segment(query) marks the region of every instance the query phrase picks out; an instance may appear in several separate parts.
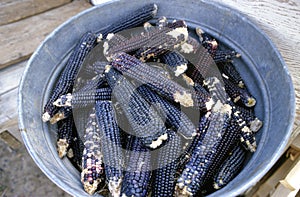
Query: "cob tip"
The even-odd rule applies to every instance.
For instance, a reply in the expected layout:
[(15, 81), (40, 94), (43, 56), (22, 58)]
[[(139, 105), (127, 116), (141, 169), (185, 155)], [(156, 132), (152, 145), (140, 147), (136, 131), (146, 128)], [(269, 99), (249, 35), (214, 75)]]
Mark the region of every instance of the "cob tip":
[(97, 189), (100, 182), (100, 180), (98, 179), (96, 180), (94, 180), (92, 184), (89, 182), (84, 182), (83, 185), (84, 189), (88, 194), (93, 195)]
[(152, 13), (154, 17), (155, 16), (156, 16), (158, 11), (158, 7), (157, 4), (153, 4), (154, 9)]
[(182, 64), (178, 66), (176, 66), (176, 70), (174, 72), (176, 77), (177, 77), (182, 74), (186, 71), (188, 67), (187, 68), (187, 64)]
[(67, 154), (67, 150), (69, 146), (69, 145), (66, 139), (59, 139), (57, 142), (57, 149), (59, 157), (62, 158)]
[(50, 123), (53, 124), (54, 124), (61, 120), (65, 118), (64, 114), (59, 112), (60, 113), (55, 114), (50, 120)]
[(42, 119), (44, 123), (45, 122), (49, 121), (51, 117), (49, 113), (47, 112), (46, 112), (42, 115)]
[(256, 103), (256, 99), (255, 99), (252, 97), (251, 97), (247, 99), (247, 103), (245, 105), (248, 107), (253, 107)]
[(113, 197), (119, 197), (121, 193), (121, 188), (122, 178), (121, 178), (116, 177), (112, 178), (116, 180), (110, 180), (108, 184), (108, 186), (109, 190)]
[(251, 121), (250, 125), (250, 129), (252, 132), (256, 132), (262, 127), (263, 123), (262, 121), (257, 118), (256, 118), (252, 121)]

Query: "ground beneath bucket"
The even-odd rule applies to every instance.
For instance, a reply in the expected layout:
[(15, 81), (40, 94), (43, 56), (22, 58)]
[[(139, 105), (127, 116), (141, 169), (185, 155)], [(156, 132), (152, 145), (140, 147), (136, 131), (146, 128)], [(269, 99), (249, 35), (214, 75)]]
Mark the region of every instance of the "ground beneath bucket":
[(68, 197), (70, 196), (53, 183), (43, 173), (34, 162), (31, 158), (23, 144), (18, 149), (14, 150), (11, 148), (0, 139), (0, 153), (1, 157), (0, 162), (0, 197), (6, 197), (15, 196), (19, 197), (36, 196), (57, 197), (55, 196), (64, 197)]

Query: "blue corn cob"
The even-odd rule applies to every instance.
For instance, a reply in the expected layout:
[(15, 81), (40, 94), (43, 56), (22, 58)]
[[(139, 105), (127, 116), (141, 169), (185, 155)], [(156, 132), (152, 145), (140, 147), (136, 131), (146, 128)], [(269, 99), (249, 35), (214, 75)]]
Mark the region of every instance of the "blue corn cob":
[[(84, 145), (82, 141), (79, 136), (78, 132), (76, 129), (73, 129), (72, 132), (72, 137), (68, 151), (66, 156), (68, 157), (72, 164), (76, 167), (78, 171), (82, 171), (82, 157), (83, 153)], [(73, 127), (75, 128), (75, 126)]]
[(119, 103), (128, 119), (134, 132), (134, 134), (141, 138), (144, 145), (152, 149), (158, 148), (168, 137), (166, 128), (161, 118), (154, 109), (150, 108), (150, 104), (140, 95), (135, 91), (135, 87), (123, 76), (117, 71), (109, 66), (108, 65), (106, 73), (106, 77), (109, 84), (113, 90), (113, 94)]
[(93, 105), (94, 104), (96, 100), (111, 100), (111, 93), (112, 91), (110, 87), (104, 87), (102, 88), (98, 88), (93, 90), (85, 91), (74, 92), (73, 94), (70, 93), (66, 95), (63, 95), (53, 103), (55, 106), (62, 107), (72, 107), (74, 108), (85, 107), (89, 105)]
[(170, 66), (170, 67), (174, 72), (176, 77), (177, 76), (178, 76), (186, 71), (188, 67), (188, 61), (179, 53), (175, 51), (174, 51), (172, 52), (171, 52), (164, 54), (161, 58), (162, 63), (164, 63)]
[(250, 93), (246, 88), (241, 88), (230, 81), (228, 78), (224, 77), (223, 78), (223, 79), (226, 91), (233, 101), (234, 103), (241, 102), (244, 106), (248, 107), (252, 107), (256, 104), (256, 100)]
[[(171, 50), (180, 49), (182, 45), (187, 41), (188, 37), (188, 33), (186, 25), (183, 21), (175, 21), (172, 27), (160, 28), (155, 28), (151, 31), (142, 32), (140, 35), (136, 35), (123, 42), (116, 46), (111, 46), (108, 39), (104, 44), (104, 53), (105, 57), (109, 60), (119, 53), (122, 52), (129, 53), (138, 50), (142, 50), (141, 55), (145, 58), (153, 56), (152, 49), (156, 52), (154, 56), (158, 56), (160, 53), (164, 53), (166, 49)], [(146, 51), (150, 49), (151, 53)]]
[(187, 116), (177, 108), (169, 102), (165, 100), (145, 85), (143, 85), (139, 87), (138, 86), (137, 90), (148, 102), (157, 104), (158, 106), (162, 108), (163, 112), (166, 117), (166, 123), (174, 128), (175, 131), (177, 131), (187, 139), (191, 139), (196, 133), (196, 128)]
[(146, 84), (153, 89), (170, 100), (173, 100), (178, 103), (186, 107), (190, 107), (195, 106), (201, 109), (206, 110), (207, 106), (207, 102), (211, 102), (210, 97), (205, 97), (208, 95), (201, 94), (198, 92), (194, 92), (190, 90), (185, 88), (177, 83), (171, 80), (166, 78), (160, 74), (156, 72), (150, 67), (144, 63), (134, 57), (124, 53), (120, 53), (118, 56), (114, 57), (114, 61), (111, 64), (112, 66), (120, 71), (125, 75), (129, 77), (133, 78), (141, 83)]
[(111, 101), (97, 101), (95, 106), (96, 110), (96, 115), (98, 123), (100, 128), (101, 142), (101, 148), (102, 150), (105, 169), (106, 178), (110, 192), (114, 197), (120, 196), (121, 186), (123, 175), (124, 159), (122, 151), (120, 133), (116, 120), (115, 113)]
[(85, 82), (84, 86), (77, 90), (73, 90), (73, 94), (75, 92), (82, 92), (87, 91), (94, 90), (98, 88), (100, 88), (106, 85), (106, 81), (104, 75), (105, 74), (99, 74), (94, 77), (90, 79)]
[(230, 154), (222, 164), (214, 176), (214, 185), (213, 185), (215, 189), (219, 189), (225, 186), (239, 173), (242, 168), (243, 165), (246, 158), (246, 153), (244, 149), (240, 146), (238, 145), (237, 144), (233, 150), (232, 150)]
[(156, 4), (148, 4), (132, 12), (127, 15), (122, 17), (120, 20), (115, 23), (114, 23), (109, 26), (104, 30), (101, 32), (104, 38), (110, 33), (116, 33), (126, 29), (132, 28), (138, 26), (151, 19), (156, 15), (157, 11), (158, 8)]
[(218, 44), (216, 40), (211, 36), (205, 32), (201, 29), (200, 28), (196, 28), (196, 34), (197, 34), (202, 45), (208, 52), (211, 56), (214, 56), (218, 48)]
[(66, 65), (63, 71), (60, 76), (58, 81), (53, 90), (48, 101), (47, 102), (44, 107), (43, 121), (49, 121), (52, 116), (56, 113), (58, 109), (53, 105), (53, 102), (58, 99), (59, 96), (66, 94), (72, 91), (74, 84), (75, 79), (78, 72), (82, 63), (87, 55), (96, 44), (97, 39), (96, 35), (90, 32), (86, 32), (82, 37), (79, 42), (75, 47), (73, 51), (73, 52), (68, 60)]
[(129, 158), (129, 162), (126, 168), (122, 185), (121, 190), (121, 196), (127, 196), (142, 197), (146, 197), (147, 193), (148, 185), (150, 181), (151, 175), (151, 155), (149, 150), (143, 146), (142, 141), (141, 143), (140, 139), (135, 137), (133, 140)]
[(173, 196), (174, 191), (175, 187), (175, 176), (177, 168), (178, 162), (177, 160), (179, 155), (181, 151), (181, 138), (174, 133), (175, 132), (170, 132), (170, 137), (168, 142), (164, 147), (159, 150), (157, 161), (157, 168), (159, 168), (154, 171), (154, 177), (151, 196), (154, 197), (166, 197)]
[(57, 149), (59, 157), (62, 158), (66, 155), (69, 148), (70, 143), (72, 138), (72, 134), (74, 127), (74, 123), (72, 115), (69, 116), (69, 117), (59, 122), (58, 122), (57, 141)]
[(226, 129), (230, 119), (230, 111), (224, 111), (227, 109), (223, 108), (224, 112), (214, 111), (211, 114), (211, 120), (208, 128), (204, 135), (202, 140), (198, 142), (196, 147), (192, 154), (190, 159), (186, 166), (177, 182), (175, 191), (176, 195), (188, 196), (192, 196), (196, 194), (199, 189), (203, 186), (205, 177), (210, 170), (213, 163), (214, 158), (219, 154), (220, 150), (218, 150), (219, 145), (226, 134)]
[[(215, 77), (205, 79), (204, 83), (208, 88), (215, 103), (212, 107), (212, 110), (202, 117), (199, 124), (199, 131), (201, 132), (199, 135), (189, 148), (192, 149), (192, 153), (180, 177), (177, 182), (176, 189), (177, 195), (192, 196), (196, 194), (209, 179), (213, 171), (218, 167), (217, 165), (224, 156), (222, 148), (227, 149), (231, 147), (231, 139), (237, 140), (235, 134), (227, 129), (231, 120), (232, 112), (232, 107), (228, 103), (229, 101), (224, 88), (219, 80)], [(224, 143), (229, 140), (228, 144)]]
[(217, 50), (214, 55), (213, 58), (216, 64), (217, 63), (222, 62), (226, 62), (230, 61), (234, 58), (237, 58), (241, 56), (240, 54), (233, 50)]
[(217, 64), (217, 65), (221, 73), (229, 78), (233, 83), (237, 85), (241, 88), (244, 88), (245, 86), (244, 80), (242, 78), (239, 73), (236, 69), (234, 65), (230, 62), (221, 62)]
[(61, 108), (60, 108), (56, 114), (50, 119), (50, 123), (53, 124), (57, 123), (57, 122), (67, 118), (71, 115), (72, 115), (72, 111), (71, 107), (63, 107)]
[(245, 121), (247, 126), (249, 127), (251, 131), (255, 133), (262, 127), (263, 123), (260, 119), (256, 117), (254, 112), (253, 108), (246, 108), (236, 105), (235, 107), (237, 112), (239, 112), (239, 116)]
[(83, 185), (85, 191), (91, 195), (94, 194), (101, 182), (102, 183), (103, 183), (105, 178), (104, 173), (104, 169), (103, 156), (101, 151), (101, 147), (100, 140), (101, 142), (99, 128), (94, 110), (93, 111), (89, 117), (85, 132), (84, 139), (84, 147), (82, 159), (82, 164), (81, 181)]

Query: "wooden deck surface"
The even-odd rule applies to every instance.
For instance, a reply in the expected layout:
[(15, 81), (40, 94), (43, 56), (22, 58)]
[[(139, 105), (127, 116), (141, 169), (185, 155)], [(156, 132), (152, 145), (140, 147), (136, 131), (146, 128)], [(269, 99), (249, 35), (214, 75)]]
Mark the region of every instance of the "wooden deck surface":
[[(49, 1), (35, 0), (24, 0), (20, 1), (6, 0), (0, 2), (0, 44), (1, 48), (0, 53), (0, 132), (7, 131), (11, 132), (16, 138), (20, 140), (17, 124), (17, 90), (22, 73), (28, 59), (47, 35), (55, 29), (59, 25), (72, 16), (92, 6), (86, 0), (53, 0)], [(292, 77), (296, 95), (296, 115), (294, 125), (294, 129), (291, 140), (295, 139), (300, 132), (300, 57), (299, 53), (300, 45), (300, 0), (212, 0), (218, 2), (223, 3), (245, 14), (261, 28), (271, 39), (279, 50), (288, 67), (290, 73)]]

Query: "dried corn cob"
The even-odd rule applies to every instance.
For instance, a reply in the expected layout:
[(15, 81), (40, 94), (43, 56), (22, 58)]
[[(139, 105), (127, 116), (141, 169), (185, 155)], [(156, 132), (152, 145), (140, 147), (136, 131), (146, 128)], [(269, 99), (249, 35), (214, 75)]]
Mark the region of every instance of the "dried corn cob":
[(200, 28), (199, 27), (194, 30), (196, 30), (196, 34), (197, 34), (202, 45), (208, 52), (212, 56), (214, 56), (218, 48), (218, 42), (211, 36), (205, 32)]
[[(108, 40), (104, 44), (104, 54), (109, 61), (115, 55), (121, 52), (126, 52), (126, 53), (138, 50), (139, 49), (145, 51), (150, 48), (154, 48), (154, 51), (158, 51), (165, 52), (165, 49), (172, 50), (177, 49), (175, 48), (180, 48), (182, 44), (186, 42), (188, 38), (188, 33), (187, 28), (185, 23), (181, 21), (178, 21), (173, 24), (174, 28), (166, 27), (168, 28), (155, 28), (151, 31), (143, 32), (139, 35), (134, 36), (116, 46), (111, 46)], [(153, 54), (147, 52), (146, 56), (153, 56)], [(158, 56), (159, 54), (154, 54), (154, 56)]]
[(103, 31), (102, 32), (103, 37), (106, 38), (106, 36), (110, 33), (116, 33), (126, 29), (132, 28), (142, 24), (147, 21), (151, 19), (156, 15), (158, 8), (156, 4), (148, 4), (144, 6), (123, 17), (118, 21), (117, 22), (112, 24)]
[(53, 103), (55, 106), (62, 107), (74, 107), (78, 108), (81, 107), (85, 107), (88, 105), (92, 105), (94, 104), (96, 100), (111, 100), (111, 93), (112, 91), (110, 87), (104, 87), (102, 88), (98, 88), (94, 90), (86, 91), (81, 91), (73, 93), (74, 94), (68, 93), (67, 95), (63, 95)]
[(241, 88), (244, 88), (245, 86), (244, 80), (242, 78), (239, 73), (231, 62), (221, 62), (217, 64), (217, 65), (220, 71), (223, 75), (223, 77), (228, 77), (233, 83), (237, 85)]
[(69, 117), (59, 122), (58, 121), (57, 142), (57, 149), (59, 157), (62, 158), (66, 155), (72, 138), (72, 134), (74, 127), (74, 123), (72, 115), (69, 116)]
[(215, 189), (219, 189), (223, 187), (229, 183), (240, 171), (243, 165), (246, 158), (246, 153), (241, 146), (237, 145), (235, 145), (237, 146), (233, 149), (228, 157), (222, 164), (218, 170), (214, 177), (214, 187)]
[(75, 92), (82, 92), (87, 91), (94, 90), (98, 88), (100, 88), (106, 85), (106, 81), (104, 75), (105, 74), (97, 74), (96, 76), (89, 80), (87, 80), (84, 86), (78, 90), (73, 90), (73, 94)]
[(82, 157), (83, 153), (84, 145), (78, 134), (78, 132), (75, 128), (74, 130), (73, 128), (72, 137), (69, 148), (67, 154), (67, 156), (70, 160), (73, 165), (80, 171), (82, 171)]
[(72, 116), (72, 109), (69, 107), (62, 107), (64, 108), (60, 108), (56, 114), (50, 119), (50, 123), (53, 124), (57, 123), (58, 121), (68, 118), (71, 114)]
[(223, 79), (226, 91), (233, 101), (234, 103), (241, 102), (244, 106), (248, 107), (252, 107), (256, 104), (256, 100), (250, 93), (246, 88), (241, 88), (238, 86), (232, 83), (228, 78), (224, 77), (223, 78)]
[(168, 79), (156, 72), (150, 67), (140, 61), (134, 57), (124, 53), (120, 53), (119, 55), (115, 57), (113, 62), (111, 63), (113, 67), (121, 71), (124, 75), (128, 76), (137, 80), (141, 83), (146, 84), (153, 89), (170, 100), (177, 102), (186, 107), (190, 107), (195, 106), (205, 110), (209, 107), (211, 102), (210, 97), (206, 97), (207, 95), (196, 92), (196, 93), (190, 90), (185, 88), (171, 80)]
[(263, 123), (260, 119), (256, 117), (253, 109), (251, 108), (246, 108), (236, 105), (236, 110), (240, 112), (239, 115), (246, 123), (246, 124), (250, 129), (251, 131), (255, 133), (262, 127)]
[(228, 125), (231, 114), (231, 109), (225, 103), (220, 110), (219, 108), (217, 111), (212, 111), (211, 115), (211, 120), (208, 128), (202, 141), (198, 141), (197, 146), (192, 155), (190, 159), (177, 182), (175, 191), (176, 195), (187, 196), (192, 196), (196, 194), (198, 190), (202, 187), (204, 183), (203, 181), (208, 172), (213, 169), (209, 168), (213, 165), (214, 156), (215, 157), (221, 152), (218, 149), (219, 145), (226, 134), (226, 129)]
[(96, 118), (95, 112), (93, 111), (90, 115), (88, 121), (85, 132), (84, 139), (84, 147), (82, 160), (82, 164), (81, 181), (83, 185), (85, 191), (91, 195), (94, 194), (100, 184), (100, 183), (104, 182), (105, 177), (104, 172), (103, 156), (101, 151), (101, 147), (100, 140), (101, 142), (99, 127)]
[(121, 196), (125, 197), (145, 197), (147, 194), (148, 185), (151, 177), (151, 165), (150, 167), (151, 161), (151, 155), (149, 151), (149, 150), (144, 147), (143, 147), (142, 143), (139, 139), (135, 137), (132, 144), (129, 160), (130, 162), (129, 162), (124, 175), (124, 178), (121, 189)]
[(174, 133), (175, 132), (170, 132), (170, 137), (168, 143), (166, 144), (166, 148), (161, 148), (159, 151), (157, 161), (157, 168), (154, 173), (154, 180), (152, 188), (152, 192), (151, 196), (154, 197), (166, 197), (173, 196), (175, 184), (175, 177), (178, 161), (177, 161), (179, 153), (181, 152), (181, 138)]
[(112, 89), (113, 89), (113, 93), (117, 100), (120, 104), (129, 121), (134, 132), (137, 137), (141, 137), (144, 145), (152, 149), (155, 149), (161, 145), (168, 138), (167, 134), (167, 130), (164, 123), (155, 110), (151, 108), (150, 104), (140, 95), (135, 91), (135, 87), (128, 81), (119, 72), (108, 66), (105, 74), (108, 82)]
[(226, 62), (230, 61), (234, 58), (237, 58), (241, 56), (240, 54), (233, 50), (217, 50), (214, 55), (213, 58), (216, 64), (217, 63), (222, 62)]
[(139, 87), (138, 86), (137, 90), (147, 101), (151, 103), (155, 103), (157, 105), (162, 108), (163, 112), (166, 117), (166, 123), (174, 128), (175, 131), (177, 131), (187, 139), (191, 139), (196, 133), (196, 129), (195, 127), (189, 118), (182, 112), (177, 108), (167, 101), (162, 98), (149, 88), (147, 86), (143, 85)]
[(188, 61), (179, 53), (175, 51), (174, 51), (172, 52), (171, 52), (164, 54), (161, 58), (162, 63), (164, 63), (170, 66), (170, 67), (174, 72), (176, 77), (177, 76), (178, 76), (186, 71), (188, 67)]
[(111, 101), (96, 101), (96, 115), (98, 123), (100, 127), (101, 143), (101, 148), (102, 150), (105, 169), (106, 179), (108, 182), (108, 186), (111, 194), (115, 197), (120, 196), (121, 189), (121, 185), (123, 177), (124, 157), (121, 148), (121, 143), (120, 132), (116, 121), (115, 112), (112, 105)]
[(58, 109), (53, 105), (53, 102), (58, 99), (59, 96), (66, 94), (72, 91), (72, 89), (74, 85), (75, 78), (82, 63), (85, 58), (90, 51), (95, 45), (97, 40), (96, 35), (90, 32), (86, 32), (82, 37), (79, 42), (75, 47), (62, 73), (59, 78), (59, 80), (53, 90), (48, 101), (47, 102), (44, 107), (44, 113), (42, 117), (44, 122), (49, 121), (52, 116), (56, 113)]

